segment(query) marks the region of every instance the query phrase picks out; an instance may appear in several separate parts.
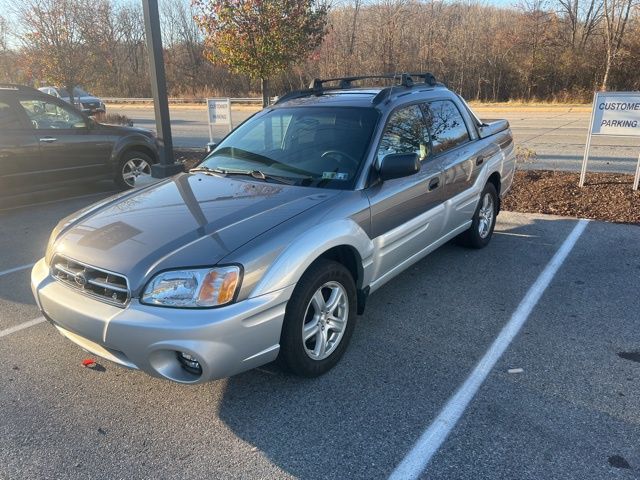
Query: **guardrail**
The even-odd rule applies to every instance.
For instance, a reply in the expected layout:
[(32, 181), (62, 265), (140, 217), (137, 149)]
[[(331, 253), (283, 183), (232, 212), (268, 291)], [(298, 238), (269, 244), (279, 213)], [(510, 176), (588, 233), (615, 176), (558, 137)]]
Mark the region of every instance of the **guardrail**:
[[(153, 98), (137, 98), (115, 97), (105, 97), (101, 99), (106, 103), (153, 103)], [(170, 104), (180, 104), (189, 103), (206, 104), (206, 98), (175, 98), (169, 97), (168, 100)], [(236, 98), (230, 98), (231, 103), (237, 103), (262, 104), (262, 98), (256, 97), (238, 97)]]

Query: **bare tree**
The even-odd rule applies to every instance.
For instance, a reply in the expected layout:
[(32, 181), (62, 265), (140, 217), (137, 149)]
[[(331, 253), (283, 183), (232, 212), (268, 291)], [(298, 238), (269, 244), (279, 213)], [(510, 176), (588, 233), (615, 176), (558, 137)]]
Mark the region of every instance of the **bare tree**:
[(602, 18), (603, 8), (603, 0), (558, 0), (558, 12), (566, 21), (568, 25), (570, 34), (570, 43), (573, 48), (584, 48), (591, 36), (595, 31)]
[(637, 0), (604, 0), (603, 13), (605, 21), (605, 44), (606, 50), (605, 69), (600, 90), (607, 90), (611, 70), (617, 60), (622, 50), (622, 45), (627, 25), (632, 8), (638, 5)]
[(67, 89), (72, 103), (74, 100), (73, 89), (85, 81), (90, 71), (88, 67), (86, 43), (82, 26), (86, 16), (93, 15), (93, 9), (88, 0), (25, 0), (18, 8), (20, 21), (24, 30), (21, 36), (24, 57), (30, 69), (44, 79)]
[(0, 53), (4, 53), (8, 51), (8, 26), (6, 18), (0, 15)]
[(0, 15), (0, 81), (9, 81), (10, 74), (9, 70), (11, 66), (9, 58), (10, 53), (8, 43), (8, 26), (7, 21), (4, 17)]
[(166, 45), (171, 51), (166, 62), (179, 74), (181, 86), (176, 88), (188, 87), (191, 94), (195, 94), (202, 81), (202, 75), (207, 69), (208, 63), (203, 54), (204, 48), (203, 38), (200, 29), (194, 19), (197, 13), (193, 6), (187, 5), (182, 0), (169, 0), (165, 4), (163, 15), (165, 21)]
[[(308, 55), (292, 57), (276, 71), (269, 80), (275, 94), (304, 87), (315, 77), (414, 71), (429, 71), (467, 98), (496, 101), (512, 99), (531, 100), (588, 101), (595, 86), (616, 90), (640, 90), (640, 9), (634, 7), (639, 0), (526, 0), (519, 8), (500, 7), (477, 0), (446, 2), (439, 0), (333, 0), (327, 15), (328, 32), (320, 46)], [(142, 14), (139, 2), (104, 0), (25, 0), (21, 2), (0, 1), (0, 59), (0, 80), (27, 83), (52, 82), (62, 86), (82, 84), (99, 95), (150, 96)], [(168, 86), (172, 96), (253, 95), (260, 91), (258, 81), (219, 62), (215, 65), (204, 58), (205, 38), (193, 19), (194, 7), (185, 0), (162, 0), (163, 35)], [(282, 29), (271, 29), (277, 40), (260, 44), (260, 53), (242, 59), (248, 61), (290, 48)], [(226, 47), (235, 50), (242, 39), (246, 45), (256, 38), (248, 34), (241, 37), (230, 35)], [(268, 29), (263, 15), (242, 25), (250, 29)], [(278, 2), (251, 0), (248, 4), (264, 9), (271, 8)], [(317, 0), (313, 3), (327, 11), (326, 0)], [(218, 4), (223, 0), (197, 0), (203, 4)], [(294, 28), (286, 35), (299, 35), (300, 29)], [(223, 54), (220, 60), (230, 60), (229, 52)], [(286, 0), (287, 5), (297, 4), (299, 0)], [(237, 0), (227, 1), (233, 7)], [(234, 19), (241, 17), (230, 11)]]

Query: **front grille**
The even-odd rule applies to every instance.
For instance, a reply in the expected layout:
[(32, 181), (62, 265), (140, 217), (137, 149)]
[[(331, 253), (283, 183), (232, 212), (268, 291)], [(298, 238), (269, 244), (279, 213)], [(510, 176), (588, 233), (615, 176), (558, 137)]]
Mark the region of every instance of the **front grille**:
[(99, 103), (95, 102), (86, 102), (81, 104), (84, 106), (82, 107), (87, 108), (97, 108), (99, 107)]
[(130, 300), (130, 292), (127, 280), (125, 276), (94, 267), (68, 258), (56, 253), (51, 262), (51, 273), (54, 278), (83, 293), (97, 298), (103, 301), (120, 306), (124, 306)]

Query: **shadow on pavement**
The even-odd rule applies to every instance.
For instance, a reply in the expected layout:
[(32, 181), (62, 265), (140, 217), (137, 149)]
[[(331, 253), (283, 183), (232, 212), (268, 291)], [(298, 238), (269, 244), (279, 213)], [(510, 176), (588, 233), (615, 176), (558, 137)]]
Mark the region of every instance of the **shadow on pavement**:
[(511, 315), (526, 292), (574, 225), (575, 221), (562, 219), (538, 220), (529, 225), (503, 224), (489, 247), (478, 252), (448, 244), (416, 264), (370, 297), (364, 316), (359, 318), (350, 347), (338, 366), (324, 376), (316, 379), (301, 379), (288, 376), (273, 365), (228, 379), (218, 415), (241, 439), (254, 445), (279, 467), (295, 476), (314, 479), (339, 478), (382, 478), (387, 476), (470, 371)]

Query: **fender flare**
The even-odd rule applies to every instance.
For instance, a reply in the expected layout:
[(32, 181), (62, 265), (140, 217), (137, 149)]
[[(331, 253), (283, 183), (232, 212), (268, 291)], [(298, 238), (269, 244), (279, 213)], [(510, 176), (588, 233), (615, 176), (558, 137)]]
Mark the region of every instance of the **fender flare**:
[[(373, 243), (366, 233), (356, 222), (347, 218), (315, 226), (297, 238), (283, 250), (257, 284), (249, 295), (250, 298), (266, 294), (296, 284), (312, 263), (319, 258), (322, 254), (335, 247), (346, 246), (353, 248), (361, 257), (363, 269), (363, 285), (368, 285), (367, 266), (372, 263)], [(327, 233), (332, 232), (329, 238)]]
[(125, 137), (119, 140), (114, 147), (112, 151), (110, 160), (113, 171), (116, 171), (123, 154), (128, 151), (138, 149), (143, 152), (150, 154), (155, 163), (157, 162), (159, 157), (156, 145), (145, 137), (141, 135), (135, 135)]

